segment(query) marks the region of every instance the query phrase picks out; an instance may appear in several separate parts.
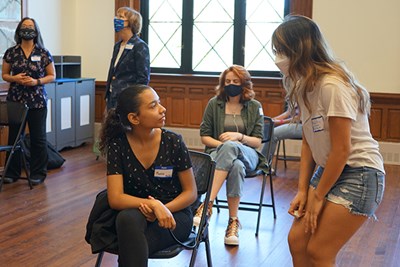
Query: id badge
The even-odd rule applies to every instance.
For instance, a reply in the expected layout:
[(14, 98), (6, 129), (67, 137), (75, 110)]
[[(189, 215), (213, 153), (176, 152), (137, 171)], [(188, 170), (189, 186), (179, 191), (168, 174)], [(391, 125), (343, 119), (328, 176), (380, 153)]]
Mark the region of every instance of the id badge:
[(312, 124), (313, 132), (319, 132), (324, 130), (324, 124), (323, 117), (321, 116), (317, 117), (311, 119)]
[(126, 43), (125, 49), (128, 50), (132, 50), (134, 46), (133, 44), (129, 43), (127, 45)]
[(41, 57), (36, 55), (32, 56), (31, 55), (31, 60), (32, 62), (36, 62), (40, 61)]
[(172, 179), (173, 170), (173, 166), (156, 166), (155, 169), (154, 173), (154, 177), (160, 179)]

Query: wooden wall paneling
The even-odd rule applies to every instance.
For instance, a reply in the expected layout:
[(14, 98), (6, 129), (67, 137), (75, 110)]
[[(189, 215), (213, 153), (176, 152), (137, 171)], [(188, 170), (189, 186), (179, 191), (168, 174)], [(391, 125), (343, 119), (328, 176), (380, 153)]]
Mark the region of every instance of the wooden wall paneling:
[(396, 142), (400, 142), (400, 94), (388, 93), (371, 93), (370, 95), (372, 104), (371, 111), (370, 123), (371, 131), (374, 137), (375, 138), (380, 141)]
[(190, 127), (198, 127), (200, 124), (202, 120), (203, 112), (206, 106), (208, 101), (204, 101), (207, 96), (208, 89), (204, 87), (189, 87), (188, 89), (188, 93), (186, 111), (185, 111), (187, 115), (188, 121), (187, 126)]
[(106, 108), (105, 96), (106, 92), (106, 82), (99, 81), (101, 82), (96, 81), (95, 84), (95, 122), (102, 122), (103, 120), (104, 113)]
[(187, 115), (188, 122), (187, 125), (189, 127), (193, 127), (195, 128), (199, 126), (202, 120), (203, 112), (204, 108), (203, 107), (203, 100), (199, 98), (191, 98), (191, 97), (187, 99), (187, 103), (188, 102), (186, 106), (187, 110), (185, 112)]
[(383, 112), (383, 108), (373, 107), (375, 108), (371, 108), (371, 112), (369, 120), (370, 126), (370, 130), (373, 137), (377, 140), (381, 140), (383, 139), (382, 132)]
[(388, 109), (387, 116), (387, 120), (388, 124), (386, 130), (387, 128), (387, 140), (390, 141), (395, 141), (399, 142), (400, 140), (400, 109), (399, 105), (397, 106), (389, 107)]
[[(102, 110), (104, 111), (106, 110), (101, 108), (102, 105), (98, 106), (99, 105), (96, 105), (95, 110), (95, 122), (101, 122), (103, 119), (103, 114)], [(100, 91), (96, 91), (95, 96), (95, 103), (102, 103), (104, 98), (104, 92)]]
[(129, 7), (134, 8), (134, 9), (139, 11), (140, 9), (140, 0), (115, 0), (115, 9), (116, 11), (119, 7), (123, 7), (125, 6)]
[(293, 14), (297, 14), (306, 16), (310, 18), (312, 18), (312, 11), (313, 1), (311, 0), (291, 0), (290, 3), (290, 13)]
[(271, 117), (277, 116), (283, 112), (284, 112), (285, 102), (284, 98), (285, 94), (281, 89), (269, 89), (265, 88), (262, 91), (261, 98), (260, 96), (259, 101), (261, 101), (263, 107), (264, 115)]
[(174, 86), (169, 89), (168, 100), (168, 108), (170, 111), (167, 118), (167, 121), (169, 121), (168, 125), (176, 127), (184, 127), (187, 125), (187, 121), (186, 116), (187, 118), (186, 106), (185, 87), (181, 86)]

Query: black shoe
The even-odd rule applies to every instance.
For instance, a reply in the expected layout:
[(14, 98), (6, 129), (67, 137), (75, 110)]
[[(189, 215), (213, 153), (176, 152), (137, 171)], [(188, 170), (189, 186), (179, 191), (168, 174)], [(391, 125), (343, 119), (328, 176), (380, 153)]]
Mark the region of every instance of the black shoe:
[(46, 178), (47, 177), (31, 177), (30, 180), (33, 186), (34, 185), (38, 185), (42, 183), (43, 183)]
[(10, 184), (18, 181), (18, 178), (16, 177), (4, 177), (4, 184)]

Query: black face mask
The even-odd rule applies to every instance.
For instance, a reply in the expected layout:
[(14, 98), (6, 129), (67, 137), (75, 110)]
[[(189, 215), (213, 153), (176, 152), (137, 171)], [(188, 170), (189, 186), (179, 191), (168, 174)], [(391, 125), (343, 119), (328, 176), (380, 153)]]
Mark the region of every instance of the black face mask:
[(242, 92), (242, 87), (237, 85), (231, 84), (226, 86), (225, 85), (224, 90), (225, 92), (228, 96), (233, 97), (237, 96), (238, 95)]
[(23, 28), (19, 30), (19, 37), (25, 40), (30, 40), (34, 39), (37, 35), (36, 31), (34, 29), (28, 28)]

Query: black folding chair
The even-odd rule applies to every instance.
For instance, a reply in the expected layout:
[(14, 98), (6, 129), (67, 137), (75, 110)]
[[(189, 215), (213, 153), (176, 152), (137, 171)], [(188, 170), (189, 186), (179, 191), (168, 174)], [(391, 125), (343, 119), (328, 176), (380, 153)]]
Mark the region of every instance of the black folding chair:
[[(284, 162), (284, 167), (286, 170), (287, 166), (287, 161), (300, 161), (300, 157), (296, 156), (292, 156), (286, 155), (286, 153), (285, 139), (282, 139), (278, 141), (276, 154), (275, 165), (275, 171), (277, 171), (278, 162), (279, 160), (283, 160)], [(287, 139), (286, 140), (302, 140), (302, 137), (298, 138), (289, 138)], [(281, 144), (282, 142), (283, 154), (284, 155), (280, 155), (280, 150)]]
[(12, 144), (0, 145), (0, 152), (6, 152), (7, 156), (6, 157), (5, 165), (3, 171), (0, 181), (0, 191), (1, 191), (3, 183), (12, 159), (14, 158), (15, 154), (19, 154), (25, 171), (26, 177), (17, 177), (23, 179), (27, 179), (31, 190), (33, 188), (31, 183), (27, 161), (25, 156), (23, 140), (24, 139), (26, 118), (28, 112), (28, 108), (24, 103), (5, 101), (7, 102), (1, 101), (0, 104), (0, 126), (8, 128), (12, 127), (18, 129), (18, 133), (15, 139)]
[[(188, 239), (183, 242), (177, 240), (172, 231), (170, 231), (171, 234), (177, 242), (177, 243), (167, 248), (150, 255), (149, 259), (166, 259), (175, 257), (182, 251), (186, 249), (192, 250), (191, 260), (189, 265), (190, 267), (194, 266), (199, 245), (203, 242), (205, 243), (207, 262), (207, 266), (212, 267), (212, 262), (209, 238), (207, 209), (203, 209), (202, 219), (198, 227), (194, 228)], [(189, 151), (191, 159), (199, 197), (204, 196), (206, 203), (208, 203), (210, 198), (211, 188), (213, 181), (215, 167), (215, 163), (209, 155), (201, 152), (193, 151)], [(113, 251), (105, 249), (107, 250), (99, 252), (95, 266), (97, 267), (101, 266), (102, 259), (105, 251), (106, 252), (118, 255), (118, 251)]]
[[(273, 155), (271, 151), (271, 144), (270, 140), (272, 139), (274, 129), (274, 125), (273, 121), (270, 117), (264, 116), (264, 125), (263, 138), (262, 143), (266, 143), (267, 147), (265, 157), (265, 169), (269, 170), (266, 172), (261, 169), (257, 169), (251, 172), (247, 173), (245, 178), (253, 178), (262, 175), (262, 183), (260, 195), (258, 202), (241, 201), (239, 205), (239, 210), (242, 210), (256, 212), (258, 213), (256, 229), (255, 235), (258, 236), (261, 214), (263, 207), (269, 207), (273, 209), (273, 215), (276, 220), (276, 213), (274, 196), (273, 185), (273, 177), (271, 168)], [(264, 203), (264, 195), (266, 184), (267, 176), (269, 176), (271, 201), (270, 203)], [(220, 212), (220, 208), (228, 208), (227, 201), (226, 199), (220, 199), (217, 197), (213, 206), (213, 207), (217, 208), (217, 212)]]

